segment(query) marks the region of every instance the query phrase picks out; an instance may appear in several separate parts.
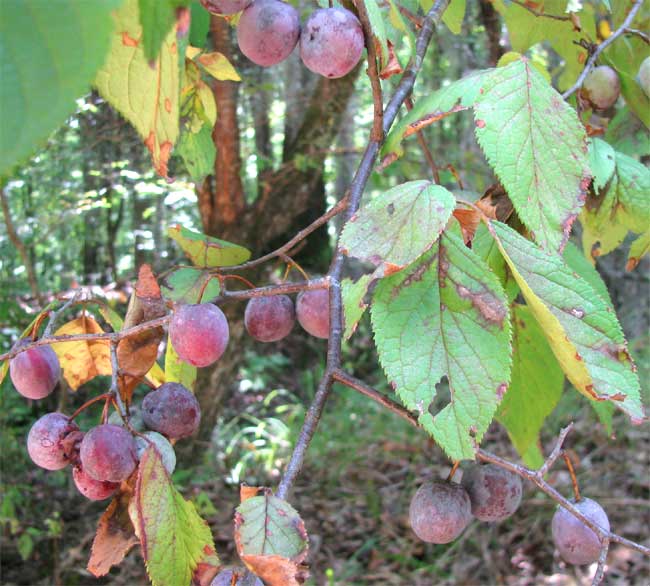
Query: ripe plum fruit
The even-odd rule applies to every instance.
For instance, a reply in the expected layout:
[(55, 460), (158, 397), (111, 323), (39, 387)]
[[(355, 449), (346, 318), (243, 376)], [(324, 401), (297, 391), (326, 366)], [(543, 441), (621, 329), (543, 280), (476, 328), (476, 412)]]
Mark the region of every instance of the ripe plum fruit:
[(356, 66), (360, 59), (364, 48), (364, 37), (361, 24), (355, 15), (347, 9), (339, 7), (319, 9), (313, 12), (307, 20), (301, 35), (300, 46), (301, 59), (307, 68), (316, 73), (329, 78), (339, 78), (345, 76)]
[(114, 494), (120, 486), (118, 482), (102, 481), (96, 480), (84, 472), (80, 466), (73, 468), (73, 479), (76, 486), (80, 493), (90, 500), (97, 501), (103, 500), (108, 498)]
[(459, 484), (448, 482), (427, 482), (418, 489), (411, 501), (409, 511), (409, 517), (411, 526), (416, 535), (423, 541), (438, 544), (448, 543), (456, 539), (468, 525), (472, 518), (470, 500), (466, 490)]
[(501, 521), (511, 516), (516, 511), (520, 504), (522, 495), (522, 483), (519, 477), (493, 464), (473, 465), (463, 472), (461, 483), (468, 493), (470, 498), (472, 514), (481, 521), (496, 522)]
[(267, 297), (259, 297), (250, 299), (245, 309), (245, 327), (249, 334), (258, 341), (265, 342), (277, 341), (287, 336), (293, 327), (295, 320), (295, 312), (293, 302), (289, 296), (282, 295)]
[(231, 15), (242, 11), (252, 3), (252, 0), (200, 0), (203, 7), (207, 10), (212, 13), (226, 15)]
[[(595, 563), (598, 559), (601, 547), (601, 543), (597, 534), (563, 507), (558, 507), (552, 519), (552, 534), (555, 545), (563, 559), (567, 562), (576, 565), (585, 565)], [(603, 529), (608, 531), (610, 527), (609, 520), (605, 511), (596, 501), (588, 498), (582, 498), (579, 502), (571, 502), (581, 513)]]
[(164, 467), (171, 476), (176, 466), (176, 456), (172, 445), (164, 436), (157, 432), (151, 431), (142, 433), (144, 437), (139, 436), (135, 438), (137, 450), (137, 456), (140, 461), (145, 451), (153, 444), (154, 448), (158, 451)]
[(150, 429), (158, 432), (172, 439), (178, 439), (189, 436), (196, 432), (199, 426), (201, 416), (199, 403), (194, 395), (180, 383), (169, 382), (162, 385), (156, 390), (147, 394), (142, 403), (142, 410), (144, 423)]
[(327, 339), (329, 336), (329, 291), (325, 289), (303, 291), (298, 295), (296, 303), (296, 316), (301, 326), (310, 334), (316, 337)]
[(617, 74), (615, 70), (608, 66), (600, 66), (595, 68), (589, 73), (585, 79), (580, 92), (582, 97), (590, 103), (592, 107), (598, 110), (604, 110), (614, 105), (619, 97), (620, 91), (620, 82)]
[(297, 44), (300, 34), (300, 21), (298, 12), (293, 6), (279, 0), (256, 0), (242, 13), (237, 28), (237, 36), (239, 47), (243, 54), (256, 64), (267, 67), (279, 63), (289, 56)]
[[(50, 346), (37, 346), (20, 353), (10, 360), (9, 369), (11, 379), (14, 386), (19, 393), (29, 399), (41, 399), (52, 393), (60, 379), (61, 369), (58, 357)], [(26, 339), (18, 343), (25, 346), (30, 340)]]
[(81, 467), (86, 474), (99, 481), (120, 482), (127, 479), (135, 469), (137, 465), (136, 445), (132, 435), (123, 427), (110, 424), (104, 424), (95, 427), (86, 433), (81, 443), (80, 452)]
[(221, 309), (212, 304), (206, 303), (193, 305), (183, 305), (177, 308), (170, 322), (169, 335), (173, 346), (180, 358), (193, 366), (204, 367), (213, 363), (221, 357), (228, 343), (229, 337), (229, 328), (227, 320)]
[(79, 427), (64, 414), (55, 412), (46, 414), (36, 421), (31, 428), (27, 440), (27, 447), (30, 457), (35, 464), (48, 470), (59, 470), (68, 465), (70, 461), (66, 453), (65, 439), (70, 433), (79, 431)]

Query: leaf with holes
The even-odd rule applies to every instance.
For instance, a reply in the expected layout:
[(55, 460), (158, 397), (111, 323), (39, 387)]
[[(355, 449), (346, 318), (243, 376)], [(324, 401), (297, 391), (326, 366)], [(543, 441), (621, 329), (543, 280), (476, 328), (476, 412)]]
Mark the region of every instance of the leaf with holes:
[(426, 181), (412, 181), (393, 188), (381, 194), (354, 214), (344, 227), (340, 239), (340, 247), (343, 253), (372, 263), (382, 268), (386, 275), (406, 267), (432, 246), (447, 223), (455, 206), (455, 199), (452, 193), (443, 187)]
[(247, 498), (239, 506), (235, 514), (235, 539), (239, 556), (249, 569), (271, 586), (296, 586), (304, 581), (307, 575), (305, 567), (301, 565), (308, 553), (308, 539), (304, 524), (299, 515), (289, 503), (265, 491), (264, 495)]
[(539, 433), (545, 420), (557, 404), (562, 394), (564, 382), (564, 374), (545, 338), (542, 330), (528, 307), (516, 304), (512, 311), (513, 337), (513, 361), (511, 382), (497, 412), (497, 419), (506, 429), (515, 448), (529, 466), (538, 467), (543, 461), (538, 449), (534, 449), (539, 440)]
[[(507, 303), (502, 287), (485, 263), (464, 245), (459, 227), (444, 232), (433, 248), (405, 270), (380, 281), (375, 290), (371, 310), (371, 320), (380, 361), (389, 381), (406, 408), (417, 411), (419, 422), (453, 460), (472, 459), (476, 448), (493, 417), (510, 379), (510, 326)], [(436, 385), (444, 375), (448, 378), (451, 402), (433, 416), (429, 410), (436, 394)]]
[(169, 476), (156, 449), (150, 446), (145, 452), (140, 461), (133, 504), (129, 510), (141, 544), (142, 553), (149, 576), (154, 586), (181, 585), (190, 584), (194, 572), (207, 551), (214, 551), (214, 545), (209, 526), (199, 515), (191, 502), (185, 500), (173, 485)]
[(566, 242), (573, 222), (583, 204), (590, 177), (585, 131), (576, 113), (526, 59), (520, 59), (505, 67), (494, 70), (484, 81), (482, 91), (474, 110), (476, 123), (475, 132), (478, 142), (507, 192), (519, 216), (539, 244), (549, 250), (560, 251)]
[[(80, 340), (51, 345), (59, 357), (65, 380), (73, 391), (77, 390), (80, 386), (99, 375), (111, 375), (110, 347), (107, 341), (89, 341)], [(65, 324), (56, 331), (54, 335), (91, 334), (103, 333), (102, 329), (92, 316), (85, 314)]]
[(541, 327), (566, 376), (575, 387), (589, 399), (608, 400), (631, 417), (633, 423), (640, 423), (645, 417), (641, 403), (639, 380), (620, 325), (608, 301), (602, 298), (587, 281), (582, 278), (565, 263), (562, 258), (535, 245), (504, 224), (492, 220), (490, 228), (531, 310)]
[(206, 268), (237, 265), (246, 261), (250, 258), (250, 251), (241, 246), (193, 231), (176, 224), (168, 228), (168, 235), (176, 241), (190, 259), (196, 266)]
[(164, 177), (168, 176), (167, 162), (179, 133), (179, 67), (178, 44), (175, 27), (171, 28), (164, 38), (157, 58), (150, 62), (145, 53), (138, 0), (128, 0), (114, 13), (115, 29), (108, 58), (95, 79), (95, 84), (101, 95), (135, 127), (151, 154), (154, 166), (159, 174)]

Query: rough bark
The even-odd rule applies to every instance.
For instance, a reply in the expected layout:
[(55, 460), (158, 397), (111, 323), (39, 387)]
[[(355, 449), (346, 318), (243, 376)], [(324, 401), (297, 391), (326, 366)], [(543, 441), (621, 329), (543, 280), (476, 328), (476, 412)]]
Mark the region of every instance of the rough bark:
[[(336, 137), (361, 66), (343, 79), (332, 80), (310, 76), (310, 81), (301, 87), (314, 87), (307, 99), (299, 97), (295, 91), (292, 96), (293, 106), (286, 105), (288, 114), (282, 162), (277, 169), (268, 169), (258, 179), (259, 187), (257, 200), (247, 206), (242, 182), (239, 131), (237, 116), (238, 93), (237, 85), (230, 82), (214, 82), (214, 95), (217, 103), (218, 119), (213, 135), (217, 149), (213, 175), (207, 178), (198, 189), (199, 208), (205, 232), (246, 246), (256, 255), (264, 253), (280, 241), (284, 242), (299, 229), (320, 215), (325, 209), (323, 164)], [(243, 305), (233, 304), (223, 308), (229, 318), (231, 337), (227, 351), (213, 368), (201, 369), (195, 392), (202, 408), (201, 439), (208, 439), (217, 419), (223, 401), (228, 395), (244, 354)], [(223, 20), (213, 18), (211, 28), (215, 49), (231, 58), (233, 53), (231, 32)], [(305, 246), (327, 251), (327, 234), (325, 230), (312, 234)], [(248, 276), (254, 283), (261, 275), (261, 271), (254, 271)], [(304, 68), (297, 66), (296, 70), (301, 77)]]

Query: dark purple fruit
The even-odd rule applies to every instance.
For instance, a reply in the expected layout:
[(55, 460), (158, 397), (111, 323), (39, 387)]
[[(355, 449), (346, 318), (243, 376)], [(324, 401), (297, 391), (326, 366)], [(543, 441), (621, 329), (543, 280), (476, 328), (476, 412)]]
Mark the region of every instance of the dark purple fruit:
[(27, 447), (30, 457), (35, 464), (48, 470), (60, 470), (69, 464), (70, 460), (66, 452), (65, 438), (71, 433), (79, 430), (78, 426), (66, 416), (60, 413), (48, 413), (36, 421), (31, 428), (27, 440)]
[[(601, 543), (597, 534), (564, 508), (558, 507), (552, 519), (552, 534), (554, 543), (561, 556), (566, 562), (576, 565), (586, 565), (594, 563), (598, 560), (601, 548)], [(571, 503), (585, 516), (603, 529), (609, 531), (610, 527), (607, 515), (601, 506), (594, 499), (584, 498), (579, 501)]]
[(123, 427), (110, 424), (104, 424), (93, 428), (87, 432), (81, 443), (80, 454), (81, 467), (86, 474), (99, 481), (120, 482), (127, 479), (135, 469), (138, 461), (135, 441), (132, 435)]
[(307, 332), (316, 337), (327, 339), (329, 336), (329, 291), (324, 289), (302, 291), (298, 296), (296, 303), (296, 315), (300, 324)]
[(105, 500), (114, 494), (118, 489), (120, 485), (119, 483), (107, 481), (100, 481), (96, 480), (84, 472), (80, 466), (73, 468), (73, 479), (76, 486), (80, 493), (90, 500), (96, 501)]
[(158, 389), (147, 394), (142, 403), (142, 412), (144, 423), (150, 429), (158, 432), (172, 439), (179, 439), (194, 434), (198, 429), (201, 416), (199, 403), (194, 395), (180, 383), (169, 382), (162, 385)]
[(245, 327), (249, 334), (258, 341), (265, 342), (277, 341), (287, 336), (293, 327), (295, 320), (295, 312), (292, 299), (285, 295), (276, 295), (278, 296), (251, 298), (247, 305), (245, 312)]
[(520, 504), (522, 495), (522, 483), (519, 477), (493, 464), (473, 465), (463, 472), (461, 483), (468, 493), (470, 498), (472, 514), (480, 521), (495, 522), (501, 521), (511, 516), (516, 511)]
[(200, 0), (203, 7), (211, 13), (227, 15), (235, 14), (235, 13), (240, 12), (246, 8), (251, 4), (252, 0)]
[(604, 110), (613, 106), (616, 102), (620, 94), (620, 82), (617, 74), (615, 70), (608, 66), (600, 66), (595, 68), (587, 75), (581, 89), (581, 96), (590, 103), (593, 108), (599, 110)]
[(409, 511), (410, 524), (415, 534), (423, 541), (438, 544), (448, 543), (456, 539), (468, 525), (472, 518), (470, 500), (466, 490), (459, 484), (447, 482), (429, 482), (422, 485), (416, 492), (411, 501)]
[(289, 4), (276, 0), (256, 0), (241, 15), (237, 29), (237, 38), (240, 49), (245, 56), (258, 65), (267, 67), (279, 63), (288, 57), (296, 46), (300, 33), (300, 21), (298, 11)]
[[(19, 393), (29, 399), (41, 399), (52, 393), (58, 383), (61, 373), (60, 363), (56, 354), (50, 346), (37, 346), (20, 353), (10, 360), (9, 369), (11, 379), (14, 386)], [(30, 340), (26, 339), (18, 343), (22, 346), (28, 344)]]
[(364, 48), (364, 37), (361, 24), (355, 15), (347, 9), (339, 7), (334, 7), (315, 10), (306, 22), (301, 35), (300, 46), (300, 52), (301, 58), (306, 67), (312, 71), (328, 78), (339, 78), (345, 76), (356, 66), (360, 59)]
[(229, 341), (229, 328), (227, 320), (222, 311), (214, 305), (206, 303), (193, 305), (182, 305), (175, 311), (169, 325), (169, 335), (173, 346), (180, 358), (193, 366), (204, 367), (213, 363), (221, 357)]

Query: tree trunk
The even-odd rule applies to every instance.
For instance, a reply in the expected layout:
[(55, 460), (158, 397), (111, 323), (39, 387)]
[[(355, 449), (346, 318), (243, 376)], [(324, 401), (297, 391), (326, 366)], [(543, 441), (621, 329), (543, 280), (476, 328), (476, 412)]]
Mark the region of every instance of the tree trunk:
[[(308, 81), (299, 87), (314, 87), (309, 95), (300, 97), (295, 86), (291, 95), (292, 107), (287, 103), (282, 163), (276, 170), (268, 169), (258, 178), (259, 196), (252, 204), (247, 205), (240, 174), (241, 170), (240, 142), (237, 116), (238, 94), (237, 83), (216, 81), (213, 86), (218, 114), (213, 136), (217, 149), (213, 175), (206, 178), (197, 189), (202, 223), (206, 233), (247, 246), (256, 257), (284, 242), (298, 230), (323, 213), (325, 206), (323, 164), (336, 137), (361, 67), (342, 79), (317, 78), (300, 66), (291, 69), (291, 75), (307, 76)], [(226, 352), (214, 367), (200, 370), (195, 392), (202, 408), (200, 439), (209, 439), (224, 400), (230, 393), (235, 376), (244, 356), (243, 347), (247, 342), (243, 326), (243, 307), (239, 304), (229, 304), (223, 307), (230, 323), (230, 341)], [(224, 20), (212, 17), (211, 30), (215, 49), (232, 59), (232, 45), (231, 30)], [(328, 251), (326, 228), (311, 235), (305, 246)], [(261, 268), (246, 274), (253, 282), (257, 282), (265, 269)], [(264, 120), (261, 116), (260, 142), (264, 142)], [(317, 268), (325, 269), (328, 258), (317, 263)]]

